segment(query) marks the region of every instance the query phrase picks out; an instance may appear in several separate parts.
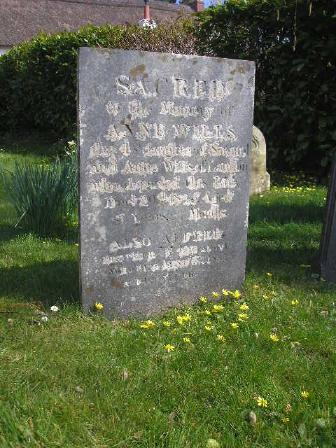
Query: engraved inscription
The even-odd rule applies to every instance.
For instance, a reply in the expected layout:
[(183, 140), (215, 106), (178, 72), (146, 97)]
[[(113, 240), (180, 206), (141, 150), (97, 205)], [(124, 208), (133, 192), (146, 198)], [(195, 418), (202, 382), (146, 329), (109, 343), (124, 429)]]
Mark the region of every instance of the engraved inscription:
[[(244, 274), (246, 237), (248, 217), (248, 156), (252, 127), (254, 68), (252, 63), (225, 59), (116, 50), (98, 50), (81, 48), (79, 65), (81, 225), (81, 274), (84, 306), (88, 309), (96, 300), (104, 303), (108, 315), (150, 314), (183, 301), (189, 303), (200, 295), (222, 288), (231, 289), (240, 287)], [(94, 77), (89, 71), (95, 66)], [(90, 92), (100, 92), (91, 96)]]

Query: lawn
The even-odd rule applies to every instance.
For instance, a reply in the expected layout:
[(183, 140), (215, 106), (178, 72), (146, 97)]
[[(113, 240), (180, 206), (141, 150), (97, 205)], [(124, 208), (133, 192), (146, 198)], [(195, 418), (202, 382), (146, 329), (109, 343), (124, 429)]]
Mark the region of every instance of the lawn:
[[(72, 230), (63, 238), (42, 239), (14, 226), (18, 219), (0, 189), (0, 444), (1, 448), (51, 447), (74, 448), (138, 448), (295, 447), (336, 447), (336, 343), (336, 288), (315, 275), (326, 193), (326, 188), (288, 178), (285, 186), (274, 187), (271, 192), (251, 199), (246, 281), (240, 297), (217, 290), (221, 300), (216, 305), (204, 299), (191, 308), (175, 309), (149, 322), (135, 321), (106, 321), (98, 311), (90, 315), (82, 313), (79, 302), (77, 232)], [(44, 163), (49, 159), (41, 151), (34, 155), (31, 151), (2, 145), (0, 153), (0, 166), (10, 169), (16, 159)], [(50, 312), (51, 305), (59, 306), (59, 312)], [(48, 321), (43, 323), (43, 312), (47, 313)]]

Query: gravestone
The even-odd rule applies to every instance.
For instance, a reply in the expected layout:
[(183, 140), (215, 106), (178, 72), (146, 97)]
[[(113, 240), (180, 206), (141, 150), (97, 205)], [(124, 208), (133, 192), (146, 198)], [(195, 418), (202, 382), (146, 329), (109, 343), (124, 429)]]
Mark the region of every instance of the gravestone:
[(320, 269), (321, 277), (330, 282), (336, 282), (336, 157), (332, 166), (329, 185), (325, 219), (322, 235), (320, 249)]
[(88, 310), (96, 302), (101, 302), (108, 317), (138, 315), (149, 315), (182, 303), (191, 304), (200, 296), (216, 291), (240, 288), (244, 279), (249, 196), (248, 168), (249, 152), (252, 135), (254, 84), (254, 63), (247, 61), (133, 51), (81, 48), (79, 59), (80, 194), (80, 226), (81, 290), (83, 307)]
[(253, 126), (252, 143), (250, 154), (250, 195), (263, 193), (270, 190), (270, 176), (267, 171), (266, 164), (266, 142), (263, 133), (255, 126)]

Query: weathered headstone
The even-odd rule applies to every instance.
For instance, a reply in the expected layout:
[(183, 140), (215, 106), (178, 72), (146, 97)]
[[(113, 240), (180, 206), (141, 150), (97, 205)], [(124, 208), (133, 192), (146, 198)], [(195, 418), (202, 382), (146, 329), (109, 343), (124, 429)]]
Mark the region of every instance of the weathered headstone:
[(330, 282), (336, 282), (336, 157), (332, 166), (329, 185), (325, 219), (322, 235), (320, 249), (320, 265), (321, 277)]
[(270, 176), (268, 172), (266, 166), (266, 142), (263, 133), (255, 126), (253, 126), (252, 144), (250, 154), (250, 195), (263, 193), (264, 192), (270, 190)]
[(96, 302), (102, 302), (108, 316), (148, 315), (181, 303), (192, 303), (201, 295), (224, 288), (231, 289), (239, 288), (244, 280), (248, 213), (248, 156), (252, 133), (254, 85), (254, 63), (247, 61), (132, 51), (82, 48), (80, 52), (79, 63), (80, 187), (81, 273), (82, 303), (87, 310)]

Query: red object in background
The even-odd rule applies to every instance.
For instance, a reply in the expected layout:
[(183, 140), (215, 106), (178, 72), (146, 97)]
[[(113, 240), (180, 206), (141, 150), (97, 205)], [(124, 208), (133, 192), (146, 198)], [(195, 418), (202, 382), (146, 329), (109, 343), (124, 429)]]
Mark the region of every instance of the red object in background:
[(199, 12), (204, 10), (204, 1), (202, 0), (196, 0), (195, 5), (196, 12)]
[(146, 20), (150, 20), (150, 13), (149, 0), (144, 0), (144, 19)]

